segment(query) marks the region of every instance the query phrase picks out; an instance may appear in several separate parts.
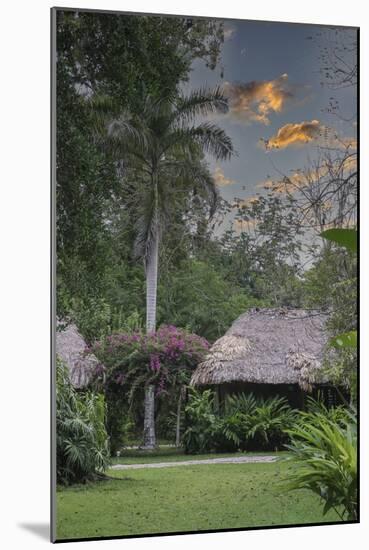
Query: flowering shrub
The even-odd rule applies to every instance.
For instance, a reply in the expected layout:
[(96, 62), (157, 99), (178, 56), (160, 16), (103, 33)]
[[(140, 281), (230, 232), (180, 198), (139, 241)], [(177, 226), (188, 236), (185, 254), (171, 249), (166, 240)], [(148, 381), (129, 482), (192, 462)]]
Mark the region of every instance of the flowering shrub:
[(94, 343), (86, 352), (93, 352), (102, 362), (95, 368), (95, 380), (106, 385), (114, 384), (129, 387), (132, 397), (135, 390), (145, 384), (154, 384), (157, 396), (167, 391), (168, 386), (187, 383), (192, 369), (202, 360), (209, 347), (208, 343), (205, 339), (174, 326), (161, 326), (156, 332), (144, 333), (137, 331), (130, 333), (116, 333)]

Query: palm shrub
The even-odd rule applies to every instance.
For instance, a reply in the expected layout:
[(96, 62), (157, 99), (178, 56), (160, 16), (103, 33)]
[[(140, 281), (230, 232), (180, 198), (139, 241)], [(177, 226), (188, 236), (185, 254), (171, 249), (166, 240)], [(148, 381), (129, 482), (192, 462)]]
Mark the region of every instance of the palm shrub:
[[(347, 422), (352, 416), (348, 408), (342, 405), (340, 405), (333, 407), (327, 407), (321, 398), (315, 399), (307, 395), (307, 408), (308, 412), (313, 413), (319, 413), (323, 415), (328, 419), (335, 423), (340, 425), (345, 426)], [(301, 420), (304, 421), (304, 414), (301, 415)]]
[(325, 502), (323, 515), (333, 508), (343, 520), (357, 520), (357, 433), (356, 418), (354, 413), (347, 413), (346, 419), (337, 423), (320, 412), (313, 413), (301, 413), (302, 421), (287, 431), (292, 443), (285, 446), (293, 453), (289, 459), (293, 459), (297, 467), (287, 481), (286, 488), (290, 490), (301, 489), (308, 489), (319, 495)]
[(245, 427), (245, 437), (248, 442), (248, 448), (263, 450), (273, 450), (281, 448), (288, 439), (286, 430), (293, 427), (296, 422), (297, 416), (297, 412), (291, 408), (286, 398), (276, 396), (265, 399), (258, 400), (257, 404), (254, 408), (251, 414), (247, 414), (247, 421)]
[(243, 392), (236, 394), (228, 394), (225, 399), (225, 410), (227, 414), (240, 413), (248, 415), (253, 414), (257, 405), (257, 400), (252, 393), (246, 394)]
[(212, 450), (214, 446), (214, 442), (213, 438), (217, 423), (217, 418), (214, 412), (214, 394), (210, 389), (203, 392), (191, 389), (190, 399), (185, 409), (186, 419), (188, 427), (183, 435), (183, 443), (186, 453), (200, 453)]
[(97, 475), (105, 470), (109, 462), (109, 444), (104, 422), (105, 416), (105, 404), (103, 395), (90, 392), (78, 393), (71, 383), (68, 368), (58, 361), (56, 372), (56, 416), (57, 470), (57, 481), (64, 484), (78, 482), (83, 482), (89, 479), (94, 479)]
[(215, 412), (214, 401), (214, 392), (211, 390), (206, 390), (202, 392), (191, 388), (189, 401), (185, 409), (186, 421), (187, 428), (184, 433), (182, 440), (186, 453), (201, 453), (211, 451), (233, 451), (238, 449), (240, 441), (240, 428), (241, 424), (236, 412), (232, 417), (223, 417)]
[[(230, 394), (225, 397), (224, 415), (221, 421), (219, 432), (221, 432), (229, 444), (233, 445), (238, 449), (245, 450), (247, 447), (247, 435), (250, 425), (250, 420), (254, 415), (257, 405), (257, 400), (252, 393), (246, 394), (242, 392), (238, 394)], [(220, 445), (222, 441), (220, 437), (218, 442)]]
[(186, 452), (202, 452), (211, 450), (222, 451), (249, 450), (275, 450), (288, 441), (286, 430), (292, 427), (297, 420), (297, 412), (292, 409), (285, 398), (275, 397), (267, 399), (257, 398), (252, 394), (242, 394), (227, 396), (223, 413), (219, 414), (214, 411), (214, 393), (209, 389), (201, 393), (193, 389), (186, 410), (188, 427), (183, 438)]
[(235, 412), (235, 413), (228, 415), (219, 418), (219, 423), (215, 432), (214, 447), (216, 451), (225, 451), (246, 450), (248, 442), (245, 436), (248, 428), (248, 416), (240, 412)]

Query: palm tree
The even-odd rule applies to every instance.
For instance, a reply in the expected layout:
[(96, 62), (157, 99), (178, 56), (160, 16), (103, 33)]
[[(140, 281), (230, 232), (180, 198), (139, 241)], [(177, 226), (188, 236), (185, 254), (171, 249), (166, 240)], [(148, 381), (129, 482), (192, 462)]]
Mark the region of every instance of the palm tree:
[[(132, 167), (139, 176), (136, 191), (139, 202), (137, 220), (135, 248), (136, 255), (144, 259), (146, 278), (146, 332), (155, 331), (159, 248), (161, 236), (172, 208), (181, 194), (197, 189), (207, 196), (211, 214), (215, 209), (218, 195), (215, 183), (201, 159), (206, 152), (219, 160), (229, 159), (234, 152), (232, 142), (225, 132), (215, 124), (205, 121), (197, 123), (196, 119), (215, 112), (226, 112), (228, 108), (227, 100), (218, 86), (212, 91), (201, 89), (194, 91), (187, 97), (166, 93), (159, 100), (147, 95), (141, 115), (135, 117), (125, 111), (108, 125), (109, 144), (116, 156)], [(144, 448), (154, 448), (156, 443), (154, 417), (154, 387), (149, 384), (145, 389)]]

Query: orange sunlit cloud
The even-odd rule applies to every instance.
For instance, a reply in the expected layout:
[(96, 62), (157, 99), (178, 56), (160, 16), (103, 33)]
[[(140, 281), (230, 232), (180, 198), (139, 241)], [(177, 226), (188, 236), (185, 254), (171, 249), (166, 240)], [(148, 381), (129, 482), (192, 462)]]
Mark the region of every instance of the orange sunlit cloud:
[(260, 197), (256, 196), (252, 196), (254, 197), (250, 197), (237, 202), (236, 205), (239, 208), (245, 208), (253, 205), (258, 203), (260, 199)]
[(334, 128), (323, 125), (319, 120), (314, 119), (310, 121), (305, 121), (298, 123), (288, 123), (281, 127), (273, 136), (268, 139), (261, 139), (260, 142), (267, 150), (274, 149), (284, 149), (288, 147), (296, 147), (313, 142), (321, 147), (326, 147), (336, 149), (352, 151), (357, 148), (357, 140), (353, 137), (341, 137)]
[(222, 169), (218, 166), (217, 166), (213, 174), (213, 176), (215, 183), (219, 186), (226, 186), (235, 184), (236, 182), (230, 178), (227, 178), (224, 173)]
[(297, 170), (289, 176), (286, 176), (279, 180), (268, 179), (256, 185), (257, 188), (262, 188), (266, 190), (270, 190), (276, 193), (285, 194), (289, 194), (294, 193), (306, 186), (311, 184), (310, 177), (301, 170)]
[(247, 232), (251, 231), (256, 228), (257, 224), (258, 226), (258, 221), (256, 220), (250, 220), (246, 221), (238, 219), (234, 219), (234, 227), (236, 231), (240, 233), (243, 232)]
[(276, 134), (267, 140), (264, 140), (265, 147), (268, 149), (284, 149), (291, 146), (299, 146), (318, 139), (322, 134), (324, 128), (318, 120), (313, 120), (311, 121), (306, 121), (299, 123), (289, 123), (281, 127)]
[(337, 138), (338, 142), (341, 143), (342, 147), (343, 148), (348, 150), (351, 152), (355, 150), (357, 150), (357, 139), (352, 137), (346, 137), (342, 138)]
[(350, 149), (346, 149), (347, 155), (342, 159), (339, 157), (335, 159), (329, 159), (307, 169), (294, 171), (291, 175), (286, 175), (281, 178), (276, 180), (270, 178), (257, 184), (255, 188), (271, 191), (278, 194), (293, 194), (316, 184), (320, 181), (327, 181), (327, 179), (333, 180), (341, 178), (357, 171), (357, 158), (356, 151), (351, 152)]
[(270, 124), (269, 115), (273, 113), (280, 113), (284, 108), (286, 103), (294, 97), (292, 89), (288, 82), (288, 74), (283, 74), (279, 78), (268, 81), (255, 81), (244, 83), (235, 83), (225, 82), (224, 86), (224, 90), (229, 99), (229, 113), (232, 118), (237, 118), (243, 122), (258, 122), (266, 125)]
[(352, 172), (357, 170), (357, 155), (355, 154), (351, 154), (345, 158), (342, 164), (342, 167), (345, 174)]

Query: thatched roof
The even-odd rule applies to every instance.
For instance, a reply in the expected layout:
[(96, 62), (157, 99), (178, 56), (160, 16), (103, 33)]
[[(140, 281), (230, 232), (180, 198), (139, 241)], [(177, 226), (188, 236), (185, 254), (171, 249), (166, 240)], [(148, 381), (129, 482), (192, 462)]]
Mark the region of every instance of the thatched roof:
[(269, 384), (299, 384), (304, 390), (310, 390), (314, 382), (323, 382), (320, 372), (323, 352), (327, 339), (325, 331), (326, 315), (317, 311), (281, 308), (277, 309), (263, 309), (255, 308), (240, 316), (233, 324), (226, 334), (214, 343), (205, 359), (194, 372), (191, 381), (191, 385), (214, 385), (237, 382)]
[(90, 380), (94, 369), (99, 362), (95, 355), (91, 354), (85, 355), (86, 343), (74, 324), (70, 324), (65, 328), (61, 328), (60, 322), (57, 327), (56, 338), (56, 354), (69, 369), (70, 377), (72, 384), (77, 388), (82, 388), (86, 386)]

